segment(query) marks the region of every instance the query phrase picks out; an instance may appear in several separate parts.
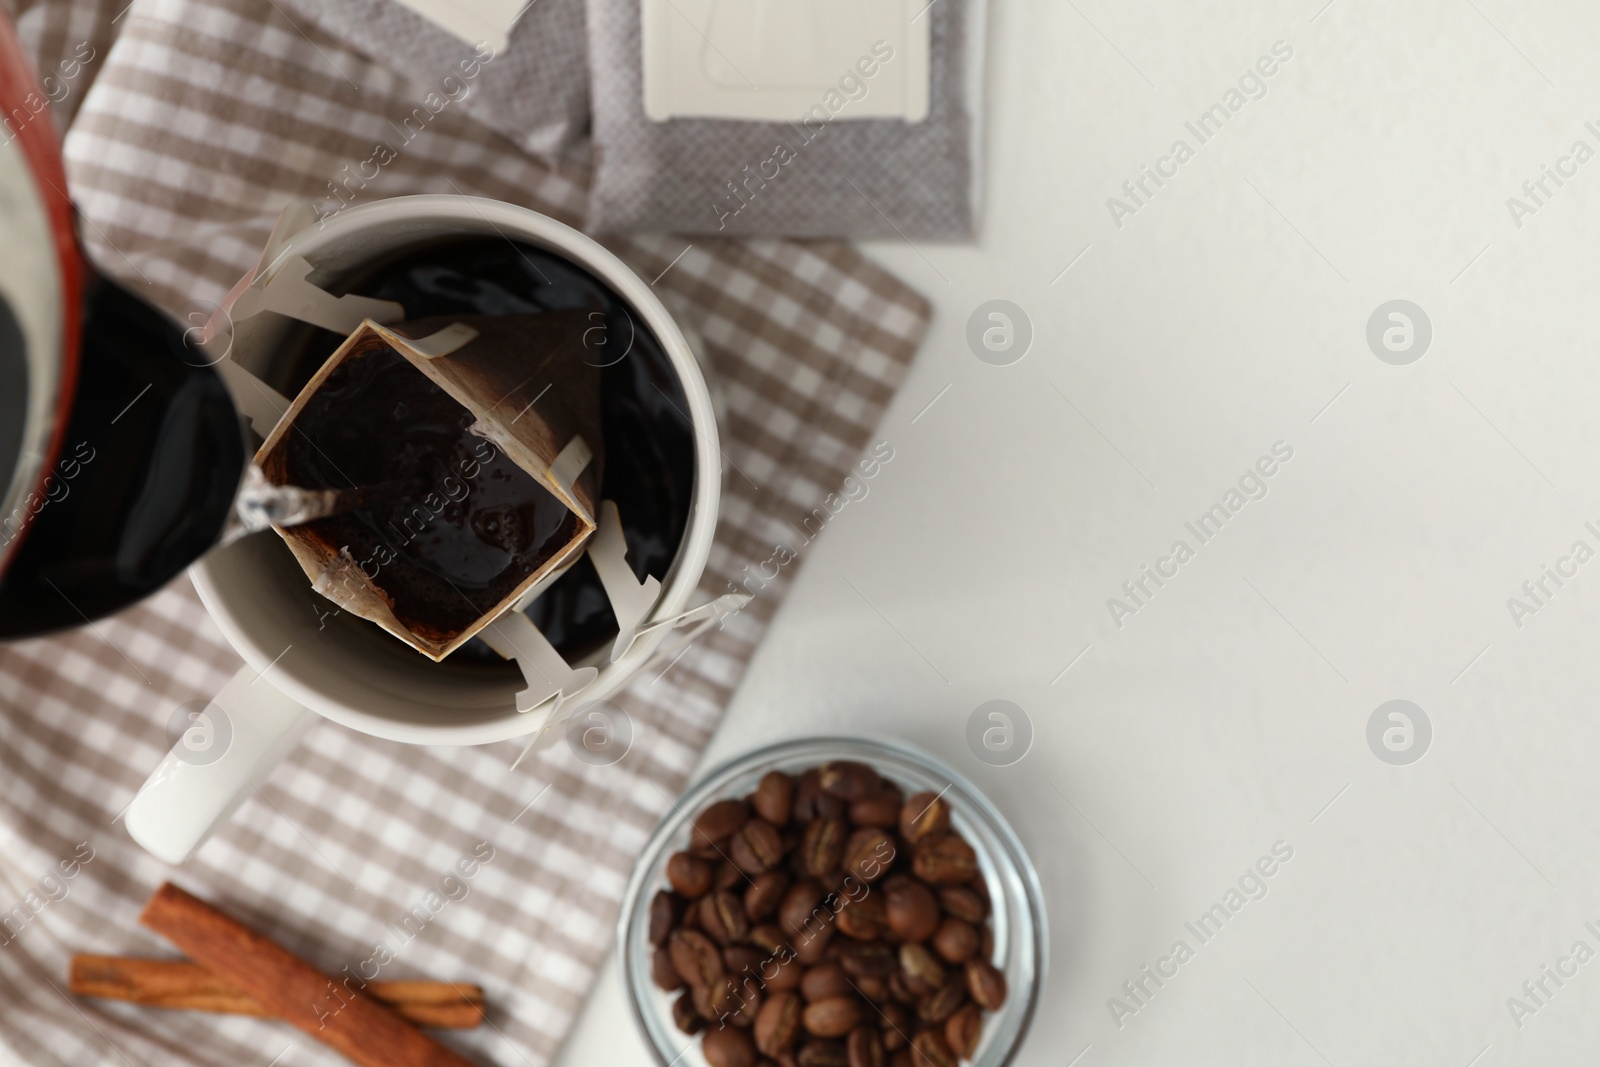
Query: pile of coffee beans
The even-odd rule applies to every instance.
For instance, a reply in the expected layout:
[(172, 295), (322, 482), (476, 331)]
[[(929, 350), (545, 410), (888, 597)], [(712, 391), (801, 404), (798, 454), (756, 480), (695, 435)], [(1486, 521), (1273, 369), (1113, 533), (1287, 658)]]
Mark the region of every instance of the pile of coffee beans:
[(654, 983), (669, 993), (681, 992), (672, 1006), (675, 1023), (687, 1034), (702, 1034), (702, 1052), (713, 1067), (954, 1067), (975, 1054), (987, 1011), (998, 1010), (1007, 995), (1005, 977), (993, 964), (988, 895), (972, 847), (951, 828), (949, 806), (939, 794), (919, 793), (909, 797), (865, 763), (839, 761), (793, 775), (769, 771), (749, 797), (717, 801), (694, 818), (688, 849), (671, 855), (665, 871), (670, 885), (652, 899), (649, 928)]

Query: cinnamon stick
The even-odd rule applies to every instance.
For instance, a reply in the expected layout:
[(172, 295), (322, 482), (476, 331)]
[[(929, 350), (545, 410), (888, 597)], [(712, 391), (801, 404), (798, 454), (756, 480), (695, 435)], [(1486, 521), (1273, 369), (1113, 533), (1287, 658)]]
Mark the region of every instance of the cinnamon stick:
[(169, 882), (156, 891), (140, 916), (140, 922), (174, 943), (193, 960), (256, 1000), (271, 1014), (290, 1023), (364, 1067), (472, 1067), (471, 1062), (427, 1036), (378, 1001), (325, 975), (281, 946)]
[[(121, 1000), (164, 1009), (192, 1010), (263, 1017), (273, 1015), (264, 1005), (199, 964), (186, 960), (169, 960), (78, 954), (70, 959), (69, 990), (76, 995)], [(483, 992), (479, 986), (420, 980), (370, 981), (364, 991), (415, 1025), (434, 1028), (469, 1029), (478, 1026), (484, 1017)]]

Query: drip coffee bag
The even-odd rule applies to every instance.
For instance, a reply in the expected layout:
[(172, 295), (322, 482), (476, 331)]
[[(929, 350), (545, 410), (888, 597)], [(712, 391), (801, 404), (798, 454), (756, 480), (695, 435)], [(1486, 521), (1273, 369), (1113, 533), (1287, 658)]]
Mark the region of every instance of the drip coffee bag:
[(312, 377), (260, 448), (255, 461), (271, 485), (359, 491), (359, 506), (288, 527), (276, 527), (318, 592), (359, 617), (370, 620), (434, 660), (441, 660), (513, 606), (527, 602), (577, 559), (597, 527), (603, 458), (599, 361), (590, 361), (586, 342), (592, 313), (573, 310), (509, 316), (458, 316), (383, 325), (367, 318)]

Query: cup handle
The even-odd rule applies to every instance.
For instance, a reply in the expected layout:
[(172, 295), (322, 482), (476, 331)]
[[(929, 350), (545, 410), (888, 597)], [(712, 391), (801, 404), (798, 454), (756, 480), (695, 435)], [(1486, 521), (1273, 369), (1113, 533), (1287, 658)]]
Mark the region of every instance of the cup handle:
[(207, 715), (222, 714), (207, 724), (212, 740), (227, 736), (222, 754), (203, 763), (182, 736), (147, 780), (125, 812), (125, 824), (132, 839), (156, 858), (170, 864), (181, 864), (218, 828), (271, 772), (315, 720), (315, 714), (281, 692), (249, 665), (242, 667), (207, 706)]

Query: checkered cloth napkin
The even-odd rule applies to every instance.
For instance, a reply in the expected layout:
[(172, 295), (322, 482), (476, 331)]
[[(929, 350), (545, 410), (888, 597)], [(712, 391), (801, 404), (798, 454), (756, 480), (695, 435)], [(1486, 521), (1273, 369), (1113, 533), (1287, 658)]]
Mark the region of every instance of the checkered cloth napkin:
[[(479, 982), (488, 994), (488, 1025), (442, 1038), (483, 1064), (543, 1065), (558, 1047), (609, 946), (621, 891), (636, 851), (685, 782), (797, 565), (792, 563), (750, 606), (673, 663), (658, 662), (613, 702), (633, 720), (634, 743), (619, 764), (589, 767), (559, 743), (510, 771), (519, 743), (457, 749), (401, 746), (321, 723), (221, 832), (178, 871), (147, 857), (124, 835), (119, 816), (165, 748), (164, 722), (179, 703), (211, 695), (240, 664), (184, 580), (117, 618), (59, 637), (0, 647), (0, 1061), (36, 1064), (334, 1064), (339, 1057), (280, 1023), (70, 999), (64, 992), (67, 958), (74, 951), (160, 955), (172, 949), (135, 924), (143, 900), (167, 877), (232, 911), (332, 973), (362, 962), (383, 942), (396, 956), (379, 975)], [(64, 147), (86, 242), (101, 266), (182, 318), (208, 311), (252, 262), (285, 201), (320, 197), (345, 165), (366, 159), (435, 86), (398, 75), (286, 16), (269, 0), (76, 0), (17, 10), (20, 29), (46, 71), (86, 44), (93, 50), (56, 113), (72, 116)], [(727, 476), (721, 524), (701, 592), (707, 600), (799, 530), (863, 450), (923, 334), (929, 310), (920, 298), (844, 244), (722, 243), (661, 237), (611, 243), (699, 332), (724, 397)], [(540, 165), (459, 111), (446, 106), (363, 193), (363, 197), (454, 191), (500, 198), (580, 225), (588, 172), (581, 164)], [(487, 848), (493, 855), (435, 911), (445, 874)]]

